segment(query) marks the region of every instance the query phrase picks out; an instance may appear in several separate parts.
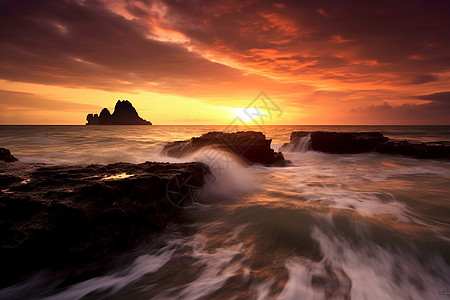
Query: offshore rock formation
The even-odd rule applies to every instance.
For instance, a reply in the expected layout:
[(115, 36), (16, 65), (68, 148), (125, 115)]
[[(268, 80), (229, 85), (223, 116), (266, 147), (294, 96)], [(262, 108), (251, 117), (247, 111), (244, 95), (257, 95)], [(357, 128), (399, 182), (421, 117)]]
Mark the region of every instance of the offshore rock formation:
[(0, 148), (0, 161), (9, 162), (13, 162), (19, 160), (16, 158), (11, 154), (9, 149), (4, 148)]
[(446, 141), (435, 142), (419, 143), (413, 143), (406, 141), (398, 141), (390, 140), (389, 142), (381, 144), (377, 146), (376, 151), (380, 153), (389, 154), (409, 156), (417, 158), (445, 159), (450, 159), (450, 142)]
[(267, 140), (262, 132), (246, 131), (234, 132), (236, 133), (212, 132), (206, 133), (199, 137), (194, 137), (189, 140), (171, 142), (165, 145), (163, 149), (163, 153), (169, 156), (176, 157), (182, 157), (193, 153), (205, 147), (212, 147), (227, 151), (237, 155), (248, 163), (251, 164), (258, 163), (270, 166), (285, 166), (287, 162), (284, 159), (282, 153), (276, 152), (270, 148), (271, 139)]
[(152, 125), (152, 123), (141, 118), (139, 116), (137, 112), (131, 103), (127, 100), (118, 100), (115, 106), (113, 114), (111, 114), (107, 108), (103, 108), (99, 115), (97, 114), (87, 114), (87, 121), (86, 125)]
[[(69, 273), (81, 266), (87, 266), (91, 262), (104, 260), (118, 252), (126, 250), (149, 238), (150, 234), (161, 232), (170, 224), (181, 221), (181, 206), (172, 205), (180, 200), (176, 198), (192, 194), (192, 187), (202, 188), (209, 173), (209, 168), (201, 163), (188, 163), (176, 164), (147, 162), (140, 164), (119, 163), (107, 165), (67, 166), (54, 166), (38, 164), (11, 164), (3, 163), (0, 178), (0, 262), (2, 268), (0, 282), (3, 287), (17, 282), (33, 272), (44, 268)], [(181, 183), (189, 181), (187, 185), (170, 185), (174, 180)], [(169, 185), (172, 189), (171, 199), (168, 199)]]
[(284, 144), (280, 149), (282, 152), (292, 148), (292, 146), (305, 141), (306, 137), (309, 141), (308, 146), (309, 150), (318, 151), (329, 153), (361, 153), (374, 151), (377, 145), (388, 141), (388, 138), (383, 136), (383, 134), (376, 132), (360, 132), (356, 133), (340, 132), (309, 132), (302, 131), (298, 132), (292, 132), (289, 143)]
[(309, 132), (302, 131), (298, 132), (292, 132), (290, 142), (283, 145), (279, 151), (289, 151), (298, 152), (300, 147), (304, 150), (320, 151), (327, 153), (343, 154), (346, 153), (350, 154), (355, 153), (375, 152), (408, 156), (419, 158), (423, 158), (450, 159), (450, 142), (430, 142), (426, 143), (391, 140), (378, 132)]

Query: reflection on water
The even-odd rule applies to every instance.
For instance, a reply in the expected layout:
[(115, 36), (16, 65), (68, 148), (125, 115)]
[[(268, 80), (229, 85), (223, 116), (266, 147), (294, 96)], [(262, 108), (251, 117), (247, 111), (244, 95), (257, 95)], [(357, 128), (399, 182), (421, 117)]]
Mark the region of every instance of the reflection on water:
[(122, 173), (118, 174), (109, 176), (106, 176), (99, 180), (105, 181), (112, 180), (115, 180), (127, 178), (135, 176), (131, 174)]

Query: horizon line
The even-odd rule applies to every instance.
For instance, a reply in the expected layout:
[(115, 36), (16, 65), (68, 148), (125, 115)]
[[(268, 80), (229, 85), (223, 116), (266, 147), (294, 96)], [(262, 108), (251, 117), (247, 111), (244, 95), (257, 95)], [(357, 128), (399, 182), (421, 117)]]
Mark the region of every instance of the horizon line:
[[(255, 127), (278, 126), (450, 126), (450, 124), (266, 124), (262, 125), (250, 124), (246, 124), (244, 125), (232, 125), (235, 126), (250, 126)], [(0, 126), (85, 126), (92, 127), (97, 126), (101, 127), (106, 126), (228, 126), (231, 124), (163, 124), (141, 125), (127, 125), (123, 124), (123, 125), (118, 124), (104, 125), (97, 125), (75, 124), (0, 124)]]

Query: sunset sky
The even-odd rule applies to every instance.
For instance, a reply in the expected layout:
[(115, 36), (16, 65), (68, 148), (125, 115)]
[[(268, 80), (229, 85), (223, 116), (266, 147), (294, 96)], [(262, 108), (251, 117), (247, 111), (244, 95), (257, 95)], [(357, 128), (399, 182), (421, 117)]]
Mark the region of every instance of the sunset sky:
[(284, 111), (281, 116), (272, 120), (267, 124), (450, 124), (450, 0), (406, 1), (332, 1), (243, 1), (109, 0), (0, 0), (0, 124), (84, 124), (87, 113), (99, 113), (104, 106), (112, 110), (117, 99), (129, 99), (143, 118), (157, 124), (227, 124), (263, 90)]

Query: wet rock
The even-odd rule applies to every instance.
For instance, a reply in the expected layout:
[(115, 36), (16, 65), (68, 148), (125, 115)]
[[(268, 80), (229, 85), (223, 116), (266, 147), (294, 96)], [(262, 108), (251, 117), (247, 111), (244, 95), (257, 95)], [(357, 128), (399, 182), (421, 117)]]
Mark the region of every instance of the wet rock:
[(163, 149), (163, 153), (169, 156), (176, 157), (183, 157), (193, 153), (203, 148), (211, 147), (230, 152), (238, 156), (250, 164), (260, 163), (269, 166), (283, 166), (287, 164), (281, 152), (276, 152), (270, 148), (271, 139), (267, 139), (263, 133), (250, 131), (242, 131), (240, 132), (231, 133), (217, 132), (210, 132), (198, 137), (194, 137), (189, 140), (172, 142), (165, 145)]
[(91, 114), (87, 114), (87, 121), (86, 125), (152, 125), (152, 123), (141, 118), (138, 114), (136, 110), (131, 103), (127, 100), (118, 100), (115, 107), (113, 114), (112, 115), (106, 107), (101, 111), (99, 117), (96, 113), (95, 115)]
[(297, 143), (304, 137), (310, 135), (310, 150), (317, 151), (342, 154), (347, 153), (361, 153), (374, 151), (377, 146), (381, 143), (388, 141), (388, 138), (383, 136), (383, 134), (376, 132), (360, 132), (356, 133), (338, 132), (306, 132), (303, 131), (299, 132), (293, 132), (291, 135), (291, 142), (283, 145), (281, 151), (285, 150), (292, 145)]
[(440, 159), (450, 159), (450, 142), (443, 141), (439, 142), (417, 143), (405, 141), (399, 141), (392, 140), (378, 145), (376, 149), (377, 152), (385, 154), (389, 154), (409, 156), (417, 158)]
[(299, 151), (300, 148), (305, 148), (305, 146), (299, 147), (300, 144), (305, 144), (307, 136), (308, 150), (319, 151), (327, 153), (331, 153), (342, 154), (347, 153), (351, 154), (354, 153), (377, 152), (385, 154), (390, 154), (408, 156), (419, 158), (446, 159), (450, 158), (450, 142), (443, 141), (439, 142), (429, 142), (427, 143), (391, 140), (378, 132), (312, 132), (300, 131), (302, 132), (292, 132), (290, 142), (283, 145), (280, 149), (282, 151)]
[(202, 188), (209, 171), (208, 167), (200, 163), (171, 164), (146, 162), (142, 164), (132, 164), (122, 163), (107, 165), (70, 166), (24, 165), (20, 172), (6, 164), (3, 176), (9, 178), (8, 184), (3, 184), (0, 193), (0, 262), (2, 269), (0, 277), (2, 286), (10, 285), (22, 279), (32, 272), (45, 268), (66, 272), (88, 263), (101, 261), (116, 253), (136, 246), (151, 235), (162, 231), (172, 224), (182, 221), (181, 206), (174, 206), (172, 202), (180, 203), (172, 194), (169, 200), (167, 187), (174, 179), (181, 183), (189, 181), (189, 185), (179, 185), (175, 195), (180, 198), (191, 194), (191, 187)]
[(0, 161), (8, 162), (12, 162), (17, 161), (17, 158), (16, 158), (11, 154), (9, 149), (4, 148), (0, 148)]

